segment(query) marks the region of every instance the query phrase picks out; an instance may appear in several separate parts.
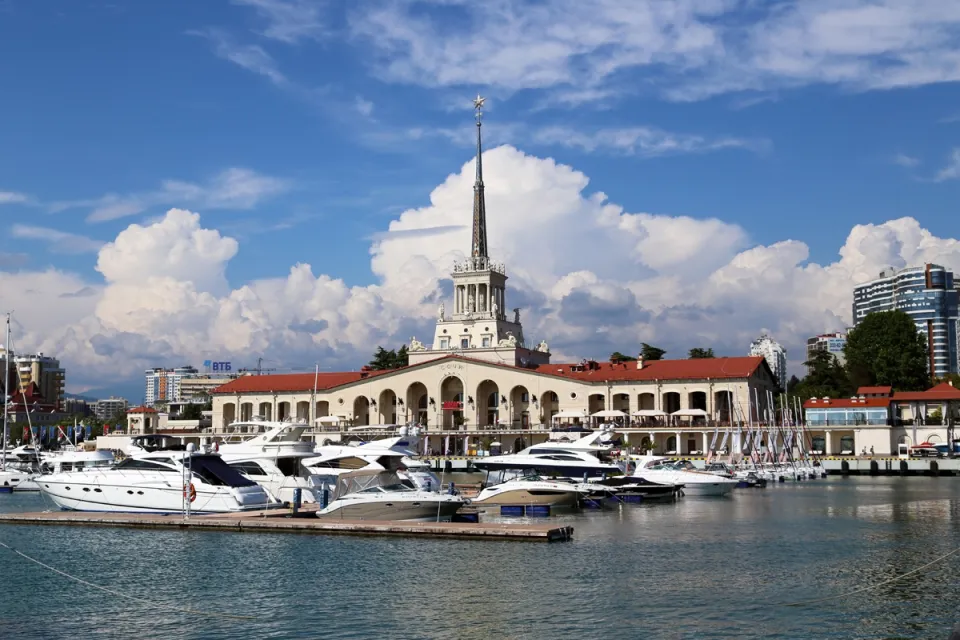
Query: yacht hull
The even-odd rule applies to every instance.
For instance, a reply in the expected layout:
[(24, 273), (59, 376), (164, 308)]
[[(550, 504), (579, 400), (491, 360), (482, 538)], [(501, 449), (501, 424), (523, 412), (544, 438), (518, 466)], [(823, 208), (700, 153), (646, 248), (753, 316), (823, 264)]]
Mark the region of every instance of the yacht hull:
[(0, 488), (4, 488), (10, 491), (38, 491), (39, 487), (34, 480), (34, 474), (30, 474), (22, 472), (8, 470), (6, 471), (0, 471)]
[(578, 505), (581, 497), (580, 493), (574, 490), (570, 491), (557, 491), (546, 489), (510, 489), (488, 496), (483, 496), (483, 492), (470, 503), (481, 507), (485, 505), (498, 506), (542, 505), (559, 507), (566, 506), (574, 507)]
[[(59, 480), (40, 478), (40, 491), (63, 510), (129, 513), (182, 513), (185, 508), (181, 487), (157, 484), (128, 485), (120, 486), (87, 482), (79, 482), (75, 479)], [(198, 489), (197, 498), (190, 506), (191, 513), (226, 513), (267, 508), (270, 504), (259, 501), (254, 504), (243, 504), (243, 490), (225, 488), (214, 491)], [(235, 495), (239, 490), (240, 496)]]
[(730, 493), (736, 485), (736, 482), (720, 482), (714, 483), (704, 482), (702, 483), (691, 483), (683, 485), (683, 493), (687, 496), (724, 496)]
[(400, 520), (408, 521), (412, 520), (429, 521), (448, 520), (459, 510), (463, 503), (459, 501), (439, 501), (421, 500), (416, 502), (395, 501), (391, 502), (354, 502), (346, 501), (342, 504), (335, 502), (329, 507), (317, 515), (322, 519), (367, 520), (395, 521)]

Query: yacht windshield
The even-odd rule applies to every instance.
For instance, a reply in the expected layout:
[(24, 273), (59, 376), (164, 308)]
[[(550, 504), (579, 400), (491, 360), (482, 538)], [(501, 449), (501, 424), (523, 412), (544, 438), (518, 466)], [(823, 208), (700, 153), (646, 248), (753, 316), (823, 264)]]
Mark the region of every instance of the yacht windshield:
[(192, 457), (190, 461), (192, 472), (207, 484), (215, 486), (243, 487), (252, 486), (256, 484), (228, 465), (218, 456), (211, 456), (201, 455)]

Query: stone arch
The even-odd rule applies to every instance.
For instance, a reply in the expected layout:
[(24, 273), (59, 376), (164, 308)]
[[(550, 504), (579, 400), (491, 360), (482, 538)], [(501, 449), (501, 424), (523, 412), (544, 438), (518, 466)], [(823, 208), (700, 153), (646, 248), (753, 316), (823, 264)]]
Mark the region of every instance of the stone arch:
[(441, 383), (440, 388), (442, 420), (441, 423), (444, 429), (452, 429), (459, 425), (463, 421), (464, 385), (462, 380), (456, 376), (448, 376)]
[(240, 405), (240, 421), (248, 421), (252, 419), (253, 413), (253, 402), (245, 402)]
[(706, 392), (700, 391), (693, 391), (688, 394), (688, 409), (699, 409), (707, 412), (707, 396)]
[(317, 401), (315, 408), (315, 417), (317, 418), (330, 415), (329, 408), (329, 401)]
[(368, 398), (365, 396), (357, 396), (353, 403), (353, 421), (356, 426), (365, 426), (370, 424), (369, 417), (370, 403)]
[(526, 440), (523, 436), (520, 436), (514, 439), (514, 453), (518, 452), (524, 449), (528, 446)]
[(309, 413), (310, 401), (298, 401), (296, 404), (296, 418), (298, 422), (302, 422), (306, 423), (309, 422), (310, 417)]
[(663, 392), (662, 410), (668, 414), (671, 414), (681, 409), (681, 397), (679, 392)]
[(602, 394), (598, 394), (590, 394), (588, 400), (588, 413), (591, 414), (605, 410), (605, 396)]
[(283, 401), (278, 403), (277, 408), (277, 419), (280, 421), (289, 420), (291, 413), (291, 406), (289, 401)]
[(428, 425), (428, 391), (426, 386), (421, 382), (414, 382), (409, 385), (405, 394), (405, 402), (407, 419), (419, 424), (424, 425)]
[(385, 389), (380, 394), (377, 400), (377, 408), (379, 415), (379, 424), (397, 424), (398, 409), (397, 402), (397, 394), (391, 389)]
[(665, 448), (665, 452), (678, 452), (677, 444), (678, 446), (677, 437), (674, 435), (670, 435), (666, 440)]
[(511, 426), (526, 429), (530, 427), (530, 415), (529, 408), (531, 403), (530, 394), (527, 388), (522, 385), (517, 385), (510, 391), (511, 421)]
[(268, 421), (272, 419), (272, 404), (269, 402), (263, 402), (259, 403), (257, 415)]
[(720, 421), (729, 423), (732, 418), (732, 407), (730, 393), (726, 390), (714, 391), (714, 403), (716, 419)]
[(228, 402), (223, 405), (222, 427), (225, 427), (233, 423), (236, 419), (236, 404), (233, 402)]
[(645, 392), (647, 393), (639, 393), (637, 401), (637, 410), (656, 410), (656, 397), (654, 393)]
[(475, 396), (476, 414), (477, 425), (483, 427), (497, 427), (499, 418), (499, 410), (501, 405), (499, 387), (494, 381), (488, 379), (482, 381), (477, 387)]
[(548, 425), (552, 424), (552, 416), (559, 412), (559, 397), (557, 393), (553, 391), (546, 391), (541, 394), (540, 400), (541, 410), (541, 424)]
[(630, 396), (626, 393), (618, 393), (613, 396), (612, 401), (612, 409), (622, 411), (629, 415), (631, 411), (630, 404)]

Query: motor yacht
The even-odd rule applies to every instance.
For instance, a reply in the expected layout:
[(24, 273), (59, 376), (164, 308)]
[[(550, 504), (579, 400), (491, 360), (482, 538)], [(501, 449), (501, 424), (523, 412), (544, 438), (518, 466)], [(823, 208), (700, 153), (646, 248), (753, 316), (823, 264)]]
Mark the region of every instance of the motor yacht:
[(647, 481), (643, 478), (632, 476), (617, 476), (603, 480), (601, 484), (613, 491), (616, 497), (623, 498), (638, 496), (645, 501), (674, 501), (683, 495), (684, 485), (668, 483), (661, 484)]
[(600, 476), (620, 473), (619, 467), (612, 462), (602, 460), (591, 452), (573, 447), (564, 447), (557, 443), (546, 443), (538, 445), (534, 445), (514, 454), (478, 458), (473, 463), (476, 468), (489, 471), (494, 470), (522, 469), (569, 477), (579, 478), (585, 476)]
[(35, 480), (36, 474), (12, 468), (0, 469), (0, 493), (10, 493), (14, 491), (19, 491), (38, 490)]
[(341, 474), (337, 478), (332, 502), (316, 513), (318, 517), (324, 519), (367, 520), (405, 520), (438, 521), (448, 520), (467, 502), (460, 496), (416, 489), (401, 481), (393, 471), (358, 470)]
[(224, 513), (268, 508), (277, 505), (266, 490), (228, 466), (219, 455), (189, 451), (159, 451), (128, 458), (110, 467), (95, 466), (41, 476), (39, 489), (63, 510), (154, 513), (178, 513), (185, 510), (191, 486), (197, 498), (189, 505), (192, 513)]
[(547, 480), (532, 474), (510, 479), (504, 482), (484, 487), (475, 498), (471, 499), (471, 504), (479, 506), (501, 506), (540, 505), (577, 507), (586, 494), (571, 482)]
[(727, 495), (737, 484), (737, 480), (716, 475), (695, 469), (691, 470), (683, 462), (675, 464), (663, 457), (630, 455), (624, 469), (626, 476), (632, 477), (657, 484), (674, 485), (682, 485), (684, 494), (688, 496), (720, 496)]

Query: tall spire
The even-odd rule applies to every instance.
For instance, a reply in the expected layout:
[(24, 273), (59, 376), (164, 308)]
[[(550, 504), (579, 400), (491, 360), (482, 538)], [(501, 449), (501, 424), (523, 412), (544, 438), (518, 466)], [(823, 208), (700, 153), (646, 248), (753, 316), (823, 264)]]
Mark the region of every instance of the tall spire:
[(473, 100), (476, 113), (477, 139), (476, 174), (476, 179), (474, 187), (474, 200), (471, 256), (475, 258), (488, 258), (485, 205), (484, 186), (482, 176), (482, 142), (481, 138), (482, 118), (482, 109), (485, 99), (479, 95)]

